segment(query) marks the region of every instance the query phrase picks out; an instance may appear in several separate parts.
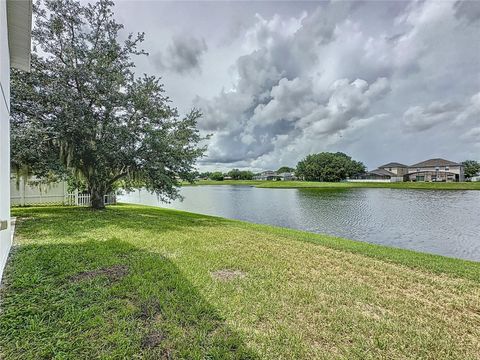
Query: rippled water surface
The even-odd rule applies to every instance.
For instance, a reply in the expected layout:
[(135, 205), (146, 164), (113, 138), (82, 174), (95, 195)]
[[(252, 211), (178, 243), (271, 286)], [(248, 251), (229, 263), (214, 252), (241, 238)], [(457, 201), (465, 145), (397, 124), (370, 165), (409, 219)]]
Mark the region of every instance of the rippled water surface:
[(480, 191), (448, 191), (381, 189), (264, 189), (245, 186), (232, 186), (222, 185), (188, 187), (182, 188), (183, 202), (176, 201), (171, 204), (166, 204), (158, 201), (156, 196), (143, 191), (137, 191), (120, 197), (123, 202), (152, 205), (254, 222), (334, 235), (367, 242), (480, 261)]

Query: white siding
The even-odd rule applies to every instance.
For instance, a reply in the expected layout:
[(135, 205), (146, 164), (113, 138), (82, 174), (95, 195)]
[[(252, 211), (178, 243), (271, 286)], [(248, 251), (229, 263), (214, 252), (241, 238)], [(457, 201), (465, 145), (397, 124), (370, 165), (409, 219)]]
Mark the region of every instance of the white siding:
[(10, 66), (8, 40), (7, 25), (6, 3), (5, 0), (0, 0), (0, 82), (1, 86), (0, 103), (0, 220), (8, 220), (8, 229), (0, 231), (0, 280), (3, 273), (4, 266), (11, 246), (10, 215), (10, 168), (9, 153), (10, 149), (9, 136), (9, 117), (10, 89)]

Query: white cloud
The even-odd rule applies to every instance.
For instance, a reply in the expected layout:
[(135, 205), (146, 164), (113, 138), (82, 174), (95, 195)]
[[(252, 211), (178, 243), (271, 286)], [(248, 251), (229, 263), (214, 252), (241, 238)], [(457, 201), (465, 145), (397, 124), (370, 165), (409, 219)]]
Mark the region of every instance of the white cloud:
[[(478, 148), (474, 148), (480, 121), (480, 22), (476, 15), (480, 8), (475, 2), (433, 1), (396, 2), (361, 2), (333, 1), (328, 3), (287, 2), (283, 3), (204, 3), (200, 5), (181, 3), (148, 5), (168, 8), (165, 12), (158, 11), (152, 20), (162, 37), (149, 43), (152, 49), (165, 54), (171, 50), (172, 55), (161, 59), (169, 66), (159, 68), (164, 78), (167, 92), (184, 112), (191, 103), (205, 113), (199, 124), (202, 132), (214, 134), (208, 144), (208, 156), (202, 160), (202, 166), (272, 168), (281, 165), (292, 165), (311, 151), (344, 151), (371, 166), (390, 161), (413, 162), (424, 157), (444, 157), (459, 161), (477, 156)], [(194, 35), (195, 41), (176, 41), (193, 51), (180, 51), (183, 46), (174, 46), (173, 35), (187, 32)], [(125, 20), (136, 19), (131, 10)], [(202, 46), (202, 39), (207, 39), (210, 47)], [(236, 24), (233, 32), (227, 31), (232, 24)], [(154, 33), (147, 31), (147, 39)]]

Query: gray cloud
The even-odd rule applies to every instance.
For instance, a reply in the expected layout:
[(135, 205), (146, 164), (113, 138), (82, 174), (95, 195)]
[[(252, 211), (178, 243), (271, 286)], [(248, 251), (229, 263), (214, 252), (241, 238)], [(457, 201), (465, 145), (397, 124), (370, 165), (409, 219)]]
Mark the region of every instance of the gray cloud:
[[(182, 113), (194, 105), (205, 113), (198, 125), (204, 134), (214, 134), (208, 142), (208, 156), (202, 160), (201, 167), (205, 169), (239, 167), (262, 169), (294, 164), (308, 153), (322, 151), (343, 151), (373, 167), (393, 160), (408, 163), (424, 157), (443, 157), (458, 161), (471, 157), (478, 158), (480, 117), (480, 55), (478, 1), (428, 1), (374, 1), (290, 2), (195, 3), (175, 2), (117, 2), (117, 13), (123, 14), (127, 31), (146, 31), (149, 52), (158, 55), (136, 65), (139, 72), (159, 72), (165, 82), (166, 91)], [(179, 37), (174, 35), (188, 32), (196, 37)], [(202, 39), (208, 39), (208, 52)]]
[(327, 8), (320, 8), (312, 14), (284, 20), (276, 16), (268, 21), (257, 15), (258, 22), (246, 33), (247, 42), (252, 49), (249, 54), (239, 57), (236, 63), (238, 81), (233, 89), (209, 100), (198, 97), (194, 104), (203, 110), (204, 116), (199, 125), (204, 131), (214, 131), (209, 146), (209, 154), (204, 162), (229, 163), (248, 160), (254, 162), (287, 146), (295, 144), (300, 140), (307, 142), (318, 141), (347, 128), (357, 121), (368, 115), (372, 102), (378, 101), (390, 91), (389, 80), (372, 69), (364, 72), (372, 79), (370, 83), (360, 78), (336, 80), (325, 86), (317, 86), (323, 74), (315, 69), (319, 64), (323, 48), (334, 41), (338, 34), (338, 22), (346, 21), (350, 5), (345, 3), (336, 3)]
[(200, 71), (201, 67), (201, 57), (208, 49), (205, 40), (193, 37), (183, 36), (175, 36), (170, 44), (167, 48), (164, 54), (160, 52), (154, 55), (151, 59), (159, 70), (167, 70), (179, 73), (181, 74), (190, 72), (194, 70)]
[(464, 18), (472, 22), (476, 21), (480, 21), (480, 2), (475, 0), (465, 0), (463, 1), (457, 1), (455, 4), (455, 8), (456, 10), (455, 15), (460, 18)]
[(414, 132), (427, 130), (439, 125), (447, 121), (452, 121), (455, 117), (456, 113), (459, 108), (458, 104), (447, 102), (444, 103), (440, 102), (434, 102), (426, 106), (417, 106), (411, 107), (405, 112), (403, 116), (407, 131), (412, 131)]
[(411, 107), (404, 114), (403, 119), (406, 126), (406, 131), (417, 132), (428, 130), (445, 123), (460, 127), (464, 126), (467, 130), (467, 134), (475, 134), (472, 128), (480, 124), (480, 92), (473, 95), (468, 99), (462, 103), (448, 102), (440, 102), (436, 101), (424, 106), (420, 105)]
[[(371, 138), (383, 124), (389, 124), (386, 133), (396, 129), (415, 134), (441, 126), (451, 126), (454, 121), (468, 123), (477, 114), (467, 100), (475, 86), (472, 82), (457, 93), (454, 99), (445, 100), (446, 94), (442, 93), (445, 80), (456, 78), (444, 75), (459, 65), (459, 52), (466, 57), (461, 61), (471, 69), (479, 69), (478, 58), (467, 46), (467, 39), (473, 40), (474, 29), (469, 25), (459, 24), (458, 7), (450, 3), (415, 3), (399, 8), (395, 23), (379, 32), (374, 29), (369, 34), (362, 26), (362, 20), (355, 18), (355, 11), (348, 2), (333, 3), (297, 18), (283, 18), (275, 16), (268, 20), (257, 15), (257, 23), (245, 32), (245, 38), (252, 51), (238, 58), (235, 66), (238, 73), (238, 80), (231, 90), (209, 100), (198, 97), (194, 104), (204, 110), (205, 116), (199, 126), (214, 133), (205, 162), (223, 163), (227, 164), (245, 162), (258, 167), (274, 167), (282, 162), (292, 164), (309, 152), (342, 147), (355, 147), (356, 142), (365, 142), (354, 133), (366, 128), (364, 135)], [(437, 40), (443, 36), (459, 40), (456, 48)], [(472, 139), (476, 132), (472, 130), (466, 135), (458, 134)], [(476, 104), (477, 97), (468, 101)]]

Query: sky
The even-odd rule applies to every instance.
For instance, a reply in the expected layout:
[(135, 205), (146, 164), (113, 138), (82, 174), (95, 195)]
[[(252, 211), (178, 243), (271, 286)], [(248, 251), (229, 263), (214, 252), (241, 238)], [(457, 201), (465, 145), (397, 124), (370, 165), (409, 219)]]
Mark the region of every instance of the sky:
[(440, 157), (455, 161), (480, 158), (480, 1), (422, 1), (242, 2), (173, 2), (116, 0), (115, 17), (126, 26), (124, 32), (146, 32), (143, 47), (149, 56), (135, 58), (136, 72), (160, 76), (173, 105), (183, 114), (196, 107), (204, 114), (197, 124), (202, 134), (210, 134), (206, 156), (198, 162), (200, 170), (251, 169), (257, 171), (294, 165), (308, 154), (325, 151), (341, 151), (366, 164), (369, 170), (391, 161), (409, 165), (426, 159)]

